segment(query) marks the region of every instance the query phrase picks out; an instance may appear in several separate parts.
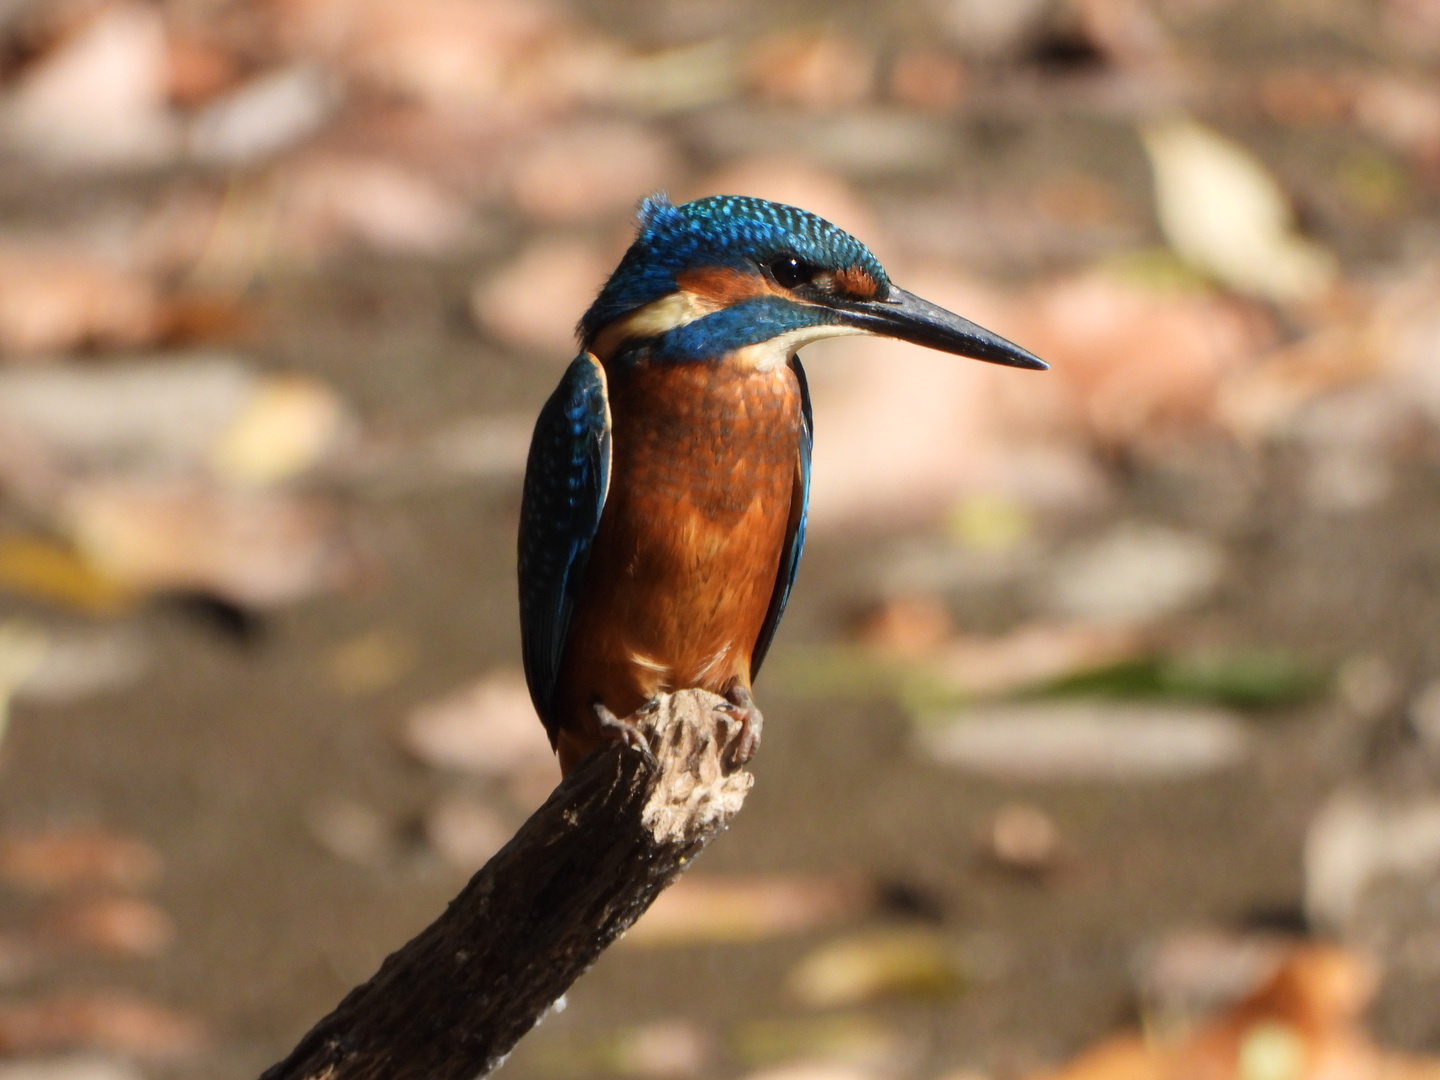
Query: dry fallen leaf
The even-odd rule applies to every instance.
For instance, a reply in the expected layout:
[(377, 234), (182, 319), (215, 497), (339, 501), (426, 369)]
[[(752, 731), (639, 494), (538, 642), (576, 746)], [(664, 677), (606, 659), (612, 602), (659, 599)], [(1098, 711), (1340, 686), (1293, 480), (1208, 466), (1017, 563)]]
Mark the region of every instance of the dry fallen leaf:
[(62, 519), (88, 563), (125, 588), (144, 592), (190, 590), (216, 594), (242, 605), (268, 607), (289, 602), (340, 586), (351, 578), (355, 564), (342, 539), (336, 507), (323, 498), (218, 490), (188, 481), (129, 482), (120, 480), (77, 485), (66, 496)]
[(11, 703), (17, 691), (32, 677), (43, 661), (48, 648), (48, 642), (44, 632), (21, 620), (8, 620), (0, 623), (0, 741), (4, 738), (9, 723)]
[(1138, 268), (1118, 268), (1045, 281), (1020, 298), (1001, 328), (1054, 365), (1040, 386), (1033, 380), (1000, 382), (994, 389), (1012, 427), (1086, 436), (1104, 445), (1129, 445), (1213, 425), (1217, 390), (1226, 375), (1273, 345), (1274, 331), (1266, 317), (1252, 308), (1203, 289), (1144, 279)]
[[(733, 1039), (735, 1056), (749, 1066), (771, 1066), (760, 1076), (784, 1077), (787, 1069), (795, 1069), (798, 1076), (884, 1076), (893, 1071), (894, 1063), (904, 1059), (915, 1047), (891, 1027), (864, 1013), (851, 1012), (823, 1017), (750, 1020), (736, 1027)], [(806, 1072), (822, 1068), (834, 1071), (829, 1073)]]
[(931, 47), (913, 47), (900, 52), (893, 61), (890, 74), (890, 95), (897, 103), (915, 108), (941, 110), (955, 107), (964, 99), (970, 83), (970, 72), (962, 59), (948, 51)]
[(166, 161), (179, 147), (179, 129), (168, 109), (170, 67), (163, 13), (152, 5), (123, 1), (101, 5), (52, 51), (26, 70), (0, 107), (0, 137), (31, 154), (60, 165), (85, 167), (150, 166)]
[(48, 915), (42, 923), (42, 932), (50, 938), (65, 944), (84, 947), (124, 956), (152, 957), (164, 953), (174, 941), (175, 923), (165, 911), (149, 901), (134, 897), (102, 897), (70, 904)]
[(1316, 299), (1333, 281), (1338, 268), (1334, 255), (1296, 233), (1291, 205), (1279, 185), (1262, 164), (1245, 149), (1188, 118), (1151, 122), (1141, 132), (1154, 171), (1158, 217), (1165, 235), (1176, 252), (1197, 267), (1240, 292), (1275, 301), (1292, 302)]
[[(464, 202), (431, 177), (407, 165), (375, 157), (318, 155), (281, 167), (270, 190), (255, 209), (255, 220), (238, 222), (239, 229), (255, 228), (261, 238), (268, 233), (277, 251), (302, 260), (322, 258), (356, 243), (384, 252), (433, 257), (454, 249), (469, 234), (470, 214)], [(269, 231), (260, 223), (269, 217)]]
[(1081, 32), (1108, 60), (1120, 67), (1149, 71), (1171, 67), (1176, 63), (1175, 48), (1164, 27), (1146, 0), (1071, 0), (1070, 7), (1077, 14)]
[(262, 74), (211, 102), (194, 118), (189, 135), (190, 154), (203, 161), (234, 166), (249, 164), (267, 158), (307, 139), (327, 120), (338, 102), (338, 91), (323, 71), (305, 64)]
[(768, 101), (817, 109), (833, 109), (857, 104), (870, 96), (873, 90), (875, 57), (866, 44), (850, 36), (828, 31), (820, 33), (785, 31), (761, 39), (755, 46), (749, 64), (752, 84), (760, 97)]
[(142, 679), (151, 667), (153, 656), (147, 640), (132, 627), (102, 627), (91, 630), (63, 632), (44, 630), (44, 646), (38, 661), (17, 691), (17, 698), (29, 702), (56, 704), (68, 703), (127, 688)]
[(306, 813), (306, 823), (311, 834), (318, 843), (330, 853), (348, 862), (367, 867), (378, 867), (390, 856), (395, 837), (392, 825), (378, 811), (350, 799), (330, 798), (317, 802)]
[(1353, 932), (1368, 889), (1382, 881), (1430, 881), (1440, 868), (1440, 799), (1390, 797), (1385, 794), (1346, 787), (1332, 796), (1311, 821), (1304, 846), (1306, 915), (1318, 925), (1336, 933)]
[(927, 718), (918, 734), (919, 749), (929, 759), (993, 777), (1034, 780), (1163, 780), (1209, 773), (1238, 764), (1248, 753), (1250, 737), (1238, 717), (1226, 711), (1212, 708), (1141, 705), (1073, 700), (977, 706), (950, 716)]
[(610, 1031), (598, 1036), (576, 1036), (552, 1041), (537, 1051), (543, 1073), (561, 1076), (613, 1075), (651, 1080), (673, 1080), (706, 1075), (715, 1051), (712, 1038), (702, 1026), (693, 1020), (676, 1018), (660, 1020)]
[(945, 997), (960, 991), (964, 978), (947, 942), (934, 932), (919, 930), (891, 930), (872, 932), (827, 943), (814, 950), (793, 969), (786, 983), (794, 999), (812, 1008), (832, 1008), (860, 1005), (886, 996)]
[(941, 29), (956, 46), (970, 55), (992, 59), (1009, 58), (1020, 53), (1038, 37), (1053, 8), (1044, 0), (933, 0), (928, 6), (934, 13)]
[(171, 26), (167, 34), (168, 92), (172, 102), (183, 107), (196, 107), (233, 86), (241, 75), (240, 60), (220, 42), (209, 36), (203, 37), (185, 32)]
[(954, 634), (955, 626), (943, 598), (933, 594), (912, 594), (887, 599), (865, 613), (856, 629), (856, 641), (883, 654), (899, 658), (915, 658), (931, 654)]
[(136, 590), (100, 572), (74, 548), (51, 540), (19, 536), (0, 537), (0, 588), (47, 602), (58, 603), (93, 615), (115, 615), (132, 608), (141, 597)]
[(147, 888), (159, 879), (163, 865), (159, 853), (147, 843), (135, 837), (102, 830), (74, 828), (32, 832), (13, 831), (0, 835), (0, 879), (20, 887), (37, 891), (56, 892), (91, 889), (137, 890)]
[(35, 1001), (0, 1003), (0, 1051), (10, 1055), (77, 1049), (95, 1049), (128, 1054), (145, 1061), (163, 1062), (190, 1059), (205, 1047), (207, 1040), (202, 1026), (191, 1016), (132, 995), (113, 992), (65, 993)]
[(107, 348), (134, 348), (155, 342), (167, 329), (167, 314), (156, 285), (144, 274), (110, 265), (85, 255), (56, 250), (10, 246), (0, 249), (0, 354), (35, 356), (68, 352), (86, 345)]
[(417, 647), (409, 638), (387, 630), (376, 630), (361, 634), (332, 648), (326, 662), (328, 680), (335, 689), (346, 695), (360, 695), (370, 693), (392, 685), (412, 669), (417, 657)]
[(1030, 803), (1009, 803), (1001, 808), (988, 823), (983, 838), (983, 849), (995, 862), (1004, 868), (1029, 874), (1038, 874), (1054, 867), (1060, 855), (1061, 841), (1059, 830), (1053, 819), (1042, 810)]
[(1259, 88), (1260, 104), (1272, 118), (1284, 124), (1297, 126), (1340, 123), (1350, 116), (1354, 97), (1354, 80), (1351, 75), (1324, 68), (1279, 66), (1263, 75)]
[(575, 325), (612, 269), (613, 262), (600, 248), (579, 239), (541, 238), (523, 249), (511, 263), (475, 285), (471, 297), (471, 310), (478, 326), (510, 346), (568, 359), (576, 351)]
[(420, 705), (409, 715), (400, 731), (400, 742), (408, 751), (427, 764), (488, 777), (513, 775), (540, 766), (553, 773), (553, 755), (543, 727), (536, 715), (523, 678), (518, 672), (502, 671), (486, 675), (440, 699)]
[(1200, 1022), (1236, 1004), (1274, 976), (1295, 943), (1277, 935), (1233, 932), (1207, 928), (1189, 928), (1167, 933), (1144, 952), (1136, 979), (1147, 1026), (1168, 1038), (1194, 1030)]
[(568, 222), (612, 215), (633, 208), (639, 193), (665, 189), (673, 185), (681, 167), (676, 151), (650, 127), (618, 121), (593, 121), (545, 133), (521, 154), (509, 177), (511, 199), (528, 217), (541, 222)]
[(263, 375), (246, 361), (226, 353), (202, 351), (93, 366), (77, 363), (0, 371), (0, 470), (8, 470), (11, 484), (22, 487), (27, 470), (37, 475), (46, 469), (60, 477), (89, 472), (144, 474), (208, 474), (236, 487), (260, 487), (288, 480), (335, 456), (354, 429), (354, 420), (330, 386), (304, 375)]
[(749, 875), (726, 876), (702, 874), (683, 877), (661, 895), (622, 940), (628, 945), (659, 947), (707, 942), (739, 942), (801, 932), (862, 916), (875, 902), (874, 889), (855, 876)]
[(333, 453), (350, 429), (352, 422), (336, 393), (320, 380), (298, 375), (259, 378), (239, 415), (222, 431), (210, 449), (210, 461), (218, 478), (238, 486), (267, 486), (305, 472)]
[(1003, 635), (992, 637), (964, 636), (933, 652), (923, 670), (945, 687), (976, 696), (999, 695), (1141, 656), (1147, 645), (1146, 636), (1133, 628), (1089, 622), (1069, 623), (1044, 621), (1025, 624)]
[(30, 1059), (19, 1059), (0, 1063), (0, 1080), (146, 1080), (134, 1064), (122, 1058), (95, 1054), (75, 1054), (59, 1057), (45, 1055)]
[(743, 1080), (879, 1080), (887, 1074), (883, 1070), (867, 1069), (841, 1062), (820, 1060), (794, 1062), (748, 1074)]
[(1378, 984), (1378, 971), (1363, 958), (1332, 945), (1309, 943), (1293, 946), (1280, 961), (1273, 975), (1235, 1006), (1192, 1032), (1171, 1038), (1123, 1034), (1103, 1041), (1064, 1067), (1038, 1075), (1034, 1080), (1178, 1080), (1189, 1077), (1230, 1077), (1239, 1080), (1372, 1080), (1376, 1077), (1434, 1080), (1440, 1073), (1440, 1060), (1390, 1052), (1375, 1046), (1359, 1022)]
[(1354, 97), (1354, 114), (1361, 128), (1422, 165), (1432, 169), (1440, 167), (1440, 86), (1409, 81), (1389, 74), (1373, 76), (1358, 81)]
[(1206, 536), (1153, 525), (1122, 523), (1095, 540), (1069, 549), (1053, 562), (1042, 591), (1047, 602), (1057, 612), (1072, 618), (1124, 625), (1137, 623), (1167, 615), (1203, 600), (1220, 584), (1225, 563), (1223, 550)]
[(281, 8), (283, 26), (293, 48), (334, 65), (354, 81), (390, 96), (420, 102), (433, 110), (512, 123), (535, 119), (536, 113), (574, 100), (594, 78), (592, 52), (599, 51), (602, 62), (610, 57), (597, 36), (569, 23), (558, 9), (544, 3), (513, 0), (369, 0), (287, 0)]

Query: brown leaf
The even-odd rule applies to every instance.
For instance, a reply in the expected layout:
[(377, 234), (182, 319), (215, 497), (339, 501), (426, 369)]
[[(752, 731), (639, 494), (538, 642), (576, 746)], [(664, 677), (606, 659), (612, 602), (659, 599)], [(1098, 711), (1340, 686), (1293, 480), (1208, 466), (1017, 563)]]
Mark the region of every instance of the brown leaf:
[(55, 250), (26, 250), (11, 248), (0, 251), (0, 352), (23, 356), (66, 352), (85, 346), (112, 348), (136, 347), (156, 341), (166, 329), (166, 312), (155, 284), (143, 275), (109, 266), (91, 258)]
[(1053, 819), (1042, 810), (1032, 804), (1015, 802), (1002, 807), (987, 825), (983, 839), (985, 852), (1002, 867), (1028, 874), (1037, 874), (1054, 867), (1061, 853), (1061, 840), (1058, 828)]
[(132, 890), (147, 888), (159, 879), (162, 869), (161, 857), (153, 847), (138, 838), (99, 829), (80, 829), (76, 828), (25, 833), (16, 832), (0, 835), (0, 879), (22, 887), (39, 891), (62, 891), (97, 888)]
[(1440, 166), (1440, 86), (1407, 80), (1391, 75), (1376, 75), (1361, 80), (1355, 92), (1354, 113), (1360, 127), (1400, 152), (1433, 169)]
[(1310, 1080), (1388, 1076), (1415, 1078), (1440, 1076), (1440, 1060), (1392, 1053), (1375, 1046), (1359, 1022), (1378, 984), (1376, 968), (1362, 957), (1333, 945), (1309, 943), (1292, 946), (1269, 979), (1235, 1006), (1191, 1033), (1169, 1038), (1125, 1034), (1105, 1040), (1064, 1067), (1039, 1075), (1046, 1080), (1191, 1080), (1207, 1078)]
[(513, 202), (528, 216), (541, 222), (564, 222), (588, 219), (630, 210), (635, 204), (638, 192), (645, 193), (673, 186), (681, 166), (674, 149), (648, 126), (619, 121), (592, 121), (544, 134), (521, 155), (512, 170), (509, 185)]
[(486, 675), (440, 699), (422, 704), (410, 714), (400, 732), (401, 744), (418, 759), (434, 767), (453, 769), (482, 776), (509, 776), (539, 764), (553, 775), (553, 755), (520, 673), (501, 671)]
[(954, 634), (955, 627), (943, 599), (932, 594), (921, 594), (888, 599), (865, 614), (858, 627), (856, 636), (860, 643), (883, 653), (899, 657), (916, 657), (930, 654)]
[(60, 994), (35, 1001), (0, 1004), (0, 1052), (15, 1055), (84, 1048), (114, 1051), (153, 1061), (183, 1060), (199, 1052), (207, 1042), (202, 1025), (191, 1016), (132, 995), (114, 992)]
[(231, 87), (240, 77), (242, 65), (234, 55), (208, 38), (177, 32), (173, 28), (167, 35), (168, 88), (169, 97), (177, 105), (191, 107), (199, 104)]
[[(1092, 274), (1050, 282), (1036, 290), (1015, 318), (1017, 339), (1054, 365), (1049, 375), (1062, 393), (1050, 423), (1077, 424), (1102, 444), (1132, 444), (1161, 433), (1214, 424), (1216, 391), (1224, 375), (1270, 346), (1275, 332), (1267, 319), (1254, 309), (1206, 292), (1139, 283), (1113, 274)], [(1001, 387), (1019, 395), (1021, 387)]]
[(104, 897), (73, 904), (49, 916), (42, 924), (42, 931), (50, 937), (61, 942), (126, 956), (151, 957), (164, 953), (174, 941), (175, 923), (165, 911), (149, 901), (132, 897)]
[(865, 44), (855, 38), (835, 32), (785, 31), (760, 39), (749, 61), (752, 83), (760, 96), (769, 101), (818, 109), (833, 109), (862, 102), (872, 94), (876, 58)]
[(265, 607), (289, 602), (345, 584), (355, 570), (355, 561), (341, 539), (336, 508), (325, 499), (255, 492), (227, 492), (191, 482), (115, 481), (78, 484), (67, 497), (63, 516), (86, 560), (106, 577), (129, 589), (141, 591), (194, 590), (216, 594), (241, 604)]
[(83, 167), (131, 167), (161, 163), (178, 151), (178, 125), (167, 109), (169, 71), (163, 15), (158, 8), (131, 0), (98, 5), (90, 18), (83, 19), (46, 55), (26, 69), (12, 92), (0, 130), (0, 136), (35, 155), (58, 164)]
[(664, 892), (626, 935), (626, 944), (656, 947), (697, 943), (748, 941), (801, 932), (859, 917), (875, 903), (874, 889), (854, 876), (752, 875), (688, 875)]
[(604, 251), (580, 239), (542, 238), (529, 245), (508, 265), (475, 285), (471, 295), (471, 312), (478, 326), (509, 346), (566, 358), (573, 356), (576, 349), (574, 327), (610, 271), (612, 263)]
[(1284, 124), (1303, 126), (1340, 123), (1350, 117), (1355, 91), (1353, 78), (1324, 69), (1297, 67), (1282, 67), (1264, 75), (1259, 86), (1259, 97), (1262, 108), (1274, 119)]
[(318, 155), (282, 168), (276, 179), (271, 205), (256, 207), (259, 219), (272, 214), (273, 239), (278, 251), (300, 259), (325, 257), (355, 242), (385, 252), (434, 256), (450, 250), (466, 236), (470, 213), (462, 201), (431, 178), (405, 165), (373, 157)]
[(899, 104), (927, 110), (943, 110), (953, 108), (962, 102), (969, 88), (970, 74), (963, 60), (951, 52), (931, 47), (920, 46), (904, 50), (894, 60), (890, 74), (890, 95)]
[(524, 104), (505, 100), (506, 91), (522, 59), (530, 59), (550, 41), (562, 36), (563, 21), (548, 4), (501, 0), (315, 0), (286, 0), (280, 7), (283, 31), (294, 45), (316, 57), (331, 60), (360, 83), (446, 110), (516, 109)]
[(945, 684), (973, 695), (1001, 694), (1136, 657), (1142, 654), (1147, 644), (1146, 636), (1131, 627), (1090, 623), (1033, 622), (997, 637), (960, 637), (934, 654), (930, 670)]
[(0, 588), (47, 602), (57, 603), (94, 615), (115, 615), (133, 608), (141, 597), (137, 591), (101, 573), (74, 548), (48, 539), (18, 536), (0, 537)]

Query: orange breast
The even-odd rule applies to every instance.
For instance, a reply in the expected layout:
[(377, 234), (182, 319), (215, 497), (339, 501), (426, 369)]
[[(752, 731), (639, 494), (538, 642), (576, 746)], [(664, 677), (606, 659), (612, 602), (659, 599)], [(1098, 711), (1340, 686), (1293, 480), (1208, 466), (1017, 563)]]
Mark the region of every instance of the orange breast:
[(571, 629), (561, 670), (558, 705), (562, 726), (577, 736), (592, 726), (590, 703), (598, 698), (617, 716), (627, 716), (657, 694), (698, 686), (721, 694), (737, 683), (749, 687), (751, 655), (774, 590), (796, 481), (802, 400), (796, 376), (784, 363), (767, 373), (733, 364), (646, 365), (608, 374), (614, 448), (610, 489)]

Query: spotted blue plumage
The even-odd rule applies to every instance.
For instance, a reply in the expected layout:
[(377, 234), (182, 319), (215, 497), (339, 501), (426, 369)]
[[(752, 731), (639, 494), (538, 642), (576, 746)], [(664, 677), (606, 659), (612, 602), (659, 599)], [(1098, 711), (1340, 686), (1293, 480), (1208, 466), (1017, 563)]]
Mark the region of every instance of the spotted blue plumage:
[[(891, 284), (881, 264), (861, 241), (824, 219), (803, 209), (751, 197), (722, 195), (700, 199), (675, 207), (662, 195), (654, 195), (640, 205), (640, 232), (579, 324), (581, 341), (588, 344), (601, 329), (620, 317), (676, 291), (678, 273), (698, 267), (729, 267), (751, 273), (786, 252), (814, 265), (837, 268), (857, 266), (877, 283), (879, 298), (884, 298)], [(812, 323), (817, 311), (809, 309)]]
[(531, 698), (553, 742), (559, 727), (553, 704), (568, 632), (608, 490), (611, 458), (611, 429), (604, 371), (593, 355), (581, 354), (570, 366), (538, 417), (529, 453), (521, 505), (518, 552), (523, 661)]

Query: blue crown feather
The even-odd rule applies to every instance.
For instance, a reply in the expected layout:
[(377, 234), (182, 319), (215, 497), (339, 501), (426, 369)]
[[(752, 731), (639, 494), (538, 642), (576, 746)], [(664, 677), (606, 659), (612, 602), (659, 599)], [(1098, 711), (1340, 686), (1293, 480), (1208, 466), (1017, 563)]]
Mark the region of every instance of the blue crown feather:
[(752, 271), (787, 253), (816, 266), (835, 269), (857, 266), (877, 282), (882, 297), (889, 291), (889, 278), (868, 248), (848, 233), (813, 213), (792, 206), (747, 196), (717, 195), (674, 206), (662, 192), (643, 199), (638, 212), (639, 233), (577, 328), (585, 343), (611, 321), (676, 291), (676, 277), (686, 270), (720, 266)]

